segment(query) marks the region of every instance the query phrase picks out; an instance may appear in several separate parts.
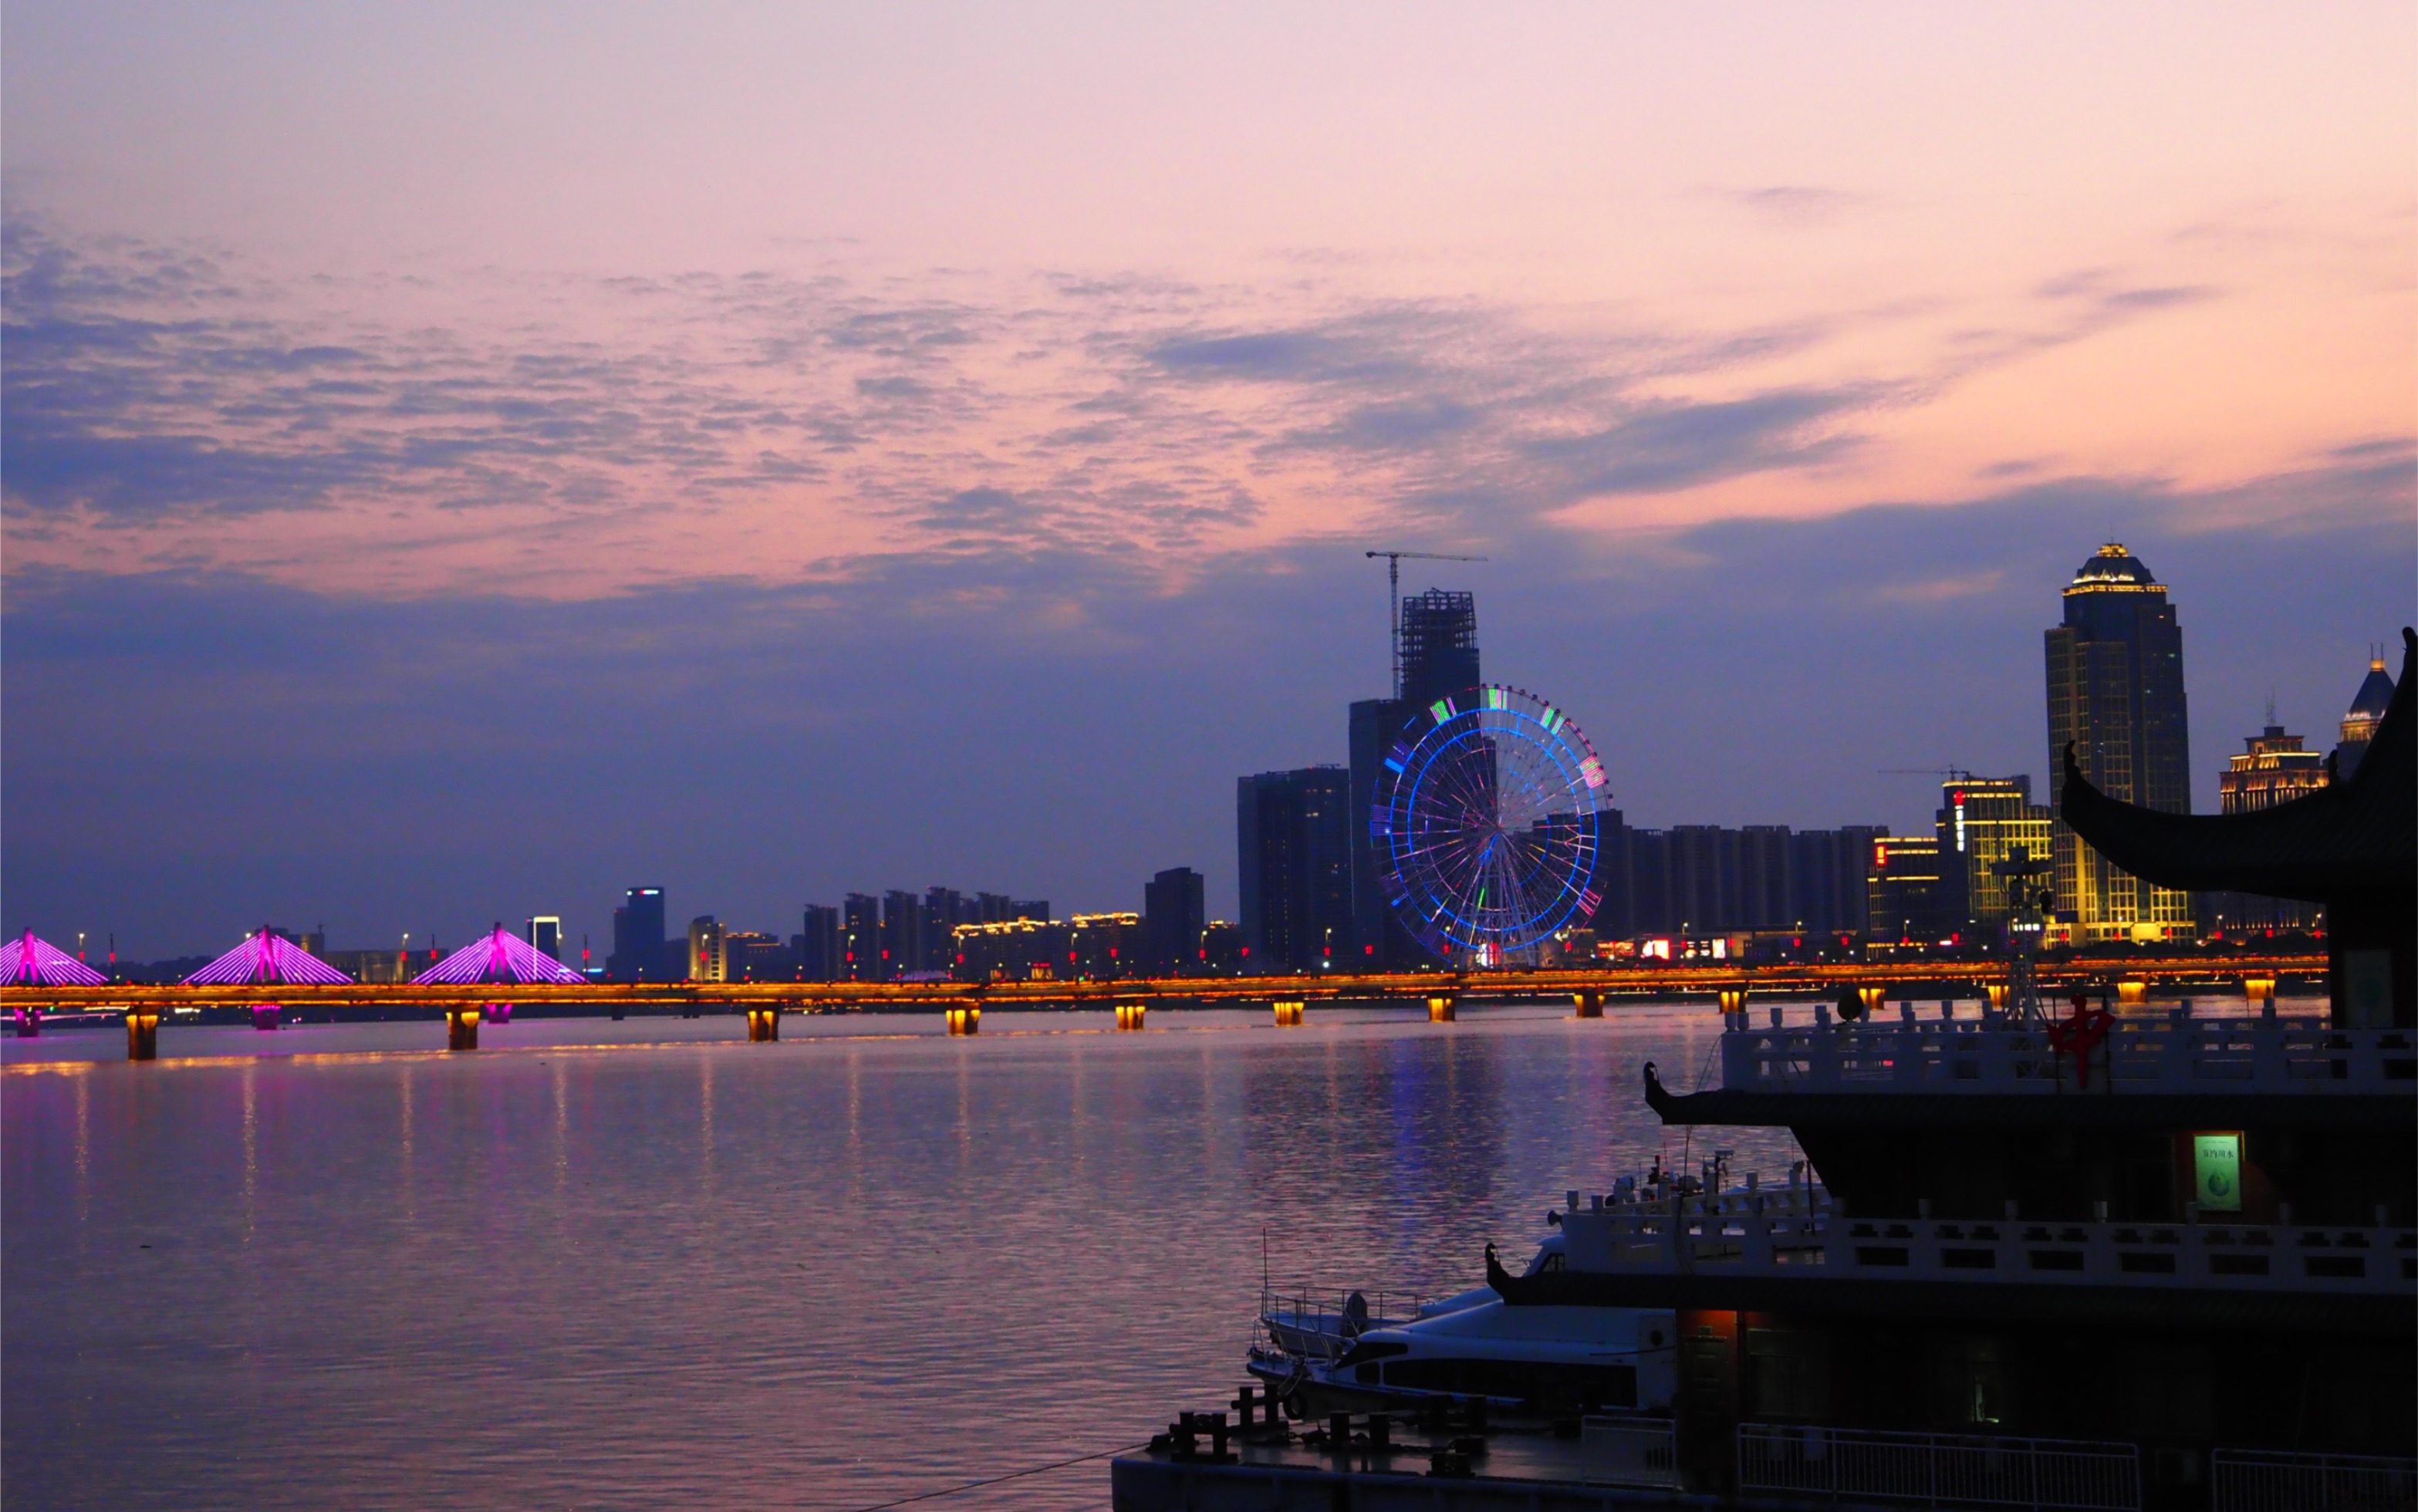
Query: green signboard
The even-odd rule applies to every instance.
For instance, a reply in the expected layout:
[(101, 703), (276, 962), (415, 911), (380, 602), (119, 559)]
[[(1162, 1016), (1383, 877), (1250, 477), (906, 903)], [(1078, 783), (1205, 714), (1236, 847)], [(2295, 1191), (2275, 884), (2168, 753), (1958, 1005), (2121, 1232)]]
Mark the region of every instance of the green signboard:
[(2194, 1145), (2196, 1201), (2203, 1212), (2241, 1212), (2241, 1136), (2237, 1134), (2195, 1134)]

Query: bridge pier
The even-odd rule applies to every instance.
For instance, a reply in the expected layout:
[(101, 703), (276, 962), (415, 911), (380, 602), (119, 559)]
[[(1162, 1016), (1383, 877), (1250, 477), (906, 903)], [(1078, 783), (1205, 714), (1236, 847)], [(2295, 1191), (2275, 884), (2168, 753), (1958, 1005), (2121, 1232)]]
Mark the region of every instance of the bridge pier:
[(282, 1004), (254, 1004), (251, 1010), (253, 1026), (256, 1031), (273, 1031), (281, 1029), (282, 1016)]
[(156, 1061), (159, 1014), (155, 1007), (139, 1005), (128, 1008), (125, 1016), (128, 1036), (128, 1059), (133, 1061)]
[(1120, 1031), (1140, 1031), (1144, 1029), (1146, 1004), (1137, 1002), (1115, 1005), (1115, 1028)]
[(1882, 1006), (1886, 992), (1885, 985), (1863, 985), (1857, 989), (1865, 1017), (1869, 1019), (1875, 1016)]
[(480, 1004), (449, 1005), (447, 1009), (448, 1037), (448, 1049), (453, 1051), (475, 1051), (478, 1047), (479, 1031), (482, 1014)]
[(1298, 1027), (1303, 1025), (1306, 1004), (1299, 1000), (1278, 1000), (1273, 1003), (1274, 1021), (1277, 1028)]
[(775, 1042), (778, 1038), (779, 1006), (751, 1006), (746, 1010), (749, 1043)]
[(1720, 987), (1717, 994), (1725, 1029), (1743, 1029), (1748, 989), (1744, 984)]
[(2246, 999), (2253, 1003), (2272, 1004), (2276, 995), (2276, 978), (2270, 976), (2246, 976), (2242, 980)]
[(2149, 985), (2146, 981), (2135, 979), (2119, 981), (2117, 989), (2120, 1004), (2140, 1004), (2147, 1000)]
[(1582, 1019), (1598, 1019), (1602, 1018), (1604, 993), (1599, 990), (1584, 990), (1574, 994), (1575, 1016)]
[(15, 1036), (21, 1038), (39, 1037), (41, 1030), (41, 1010), (38, 1008), (18, 1008), (13, 1015)]
[(1454, 1022), (1457, 1018), (1458, 993), (1441, 993), (1431, 995), (1427, 999), (1431, 1023)]
[(2010, 987), (2005, 984), (1992, 984), (1985, 985), (1984, 990), (1990, 1009), (1993, 1014), (2003, 1014), (2010, 995)]
[(948, 1034), (954, 1036), (977, 1034), (982, 1012), (978, 1006), (951, 1005), (945, 1009)]

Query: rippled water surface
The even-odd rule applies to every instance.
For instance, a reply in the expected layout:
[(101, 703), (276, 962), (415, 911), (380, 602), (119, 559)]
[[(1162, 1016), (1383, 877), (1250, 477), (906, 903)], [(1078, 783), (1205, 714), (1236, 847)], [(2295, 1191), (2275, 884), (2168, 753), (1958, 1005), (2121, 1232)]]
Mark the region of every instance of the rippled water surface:
[[(933, 1016), (788, 1018), (780, 1044), (746, 1045), (742, 1019), (544, 1020), (487, 1027), (477, 1054), (444, 1055), (436, 1023), (162, 1031), (161, 1062), (126, 1064), (121, 1031), (58, 1031), (0, 1047), (0, 1453), (9, 1507), (861, 1506), (1144, 1439), (1180, 1408), (1219, 1406), (1239, 1382), (1265, 1254), (1277, 1276), (1456, 1290), (1480, 1279), (1486, 1241), (1524, 1255), (1566, 1187), (1601, 1188), (1668, 1145), (1638, 1092), (1645, 1060), (1683, 1089), (1701, 1074), (1720, 1020), (1707, 1011), (1638, 1010), (1589, 1022), (1538, 1009), (1465, 1009), (1458, 1025), (1339, 1010), (1283, 1031), (1245, 1012), (1154, 1013), (1144, 1033), (1110, 1033), (1105, 1014), (991, 1014), (978, 1037), (949, 1040)], [(928, 1505), (1106, 1507), (1105, 1460)], [(1784, 1169), (1787, 1137), (1738, 1134), (1738, 1168)]]

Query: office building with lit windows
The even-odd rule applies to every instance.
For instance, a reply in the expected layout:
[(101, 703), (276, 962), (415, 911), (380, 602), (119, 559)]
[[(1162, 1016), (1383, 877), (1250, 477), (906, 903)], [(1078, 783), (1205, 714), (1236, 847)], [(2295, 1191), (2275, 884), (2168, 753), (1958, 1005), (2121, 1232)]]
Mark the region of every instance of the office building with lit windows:
[[(2080, 771), (2102, 795), (2178, 816), (2189, 813), (2189, 763), (2181, 639), (2175, 608), (2147, 565), (2112, 542), (2082, 565), (2063, 592), (2063, 623), (2045, 631), (2047, 725), (2053, 811), (2062, 787), (2065, 748), (2073, 744)], [(2110, 864), (2059, 821), (2053, 824), (2051, 845), (2058, 933), (2075, 944), (2189, 939), (2197, 934), (2191, 900), (2183, 892), (2152, 886)]]
[(2020, 854), (2043, 864), (2039, 885), (2048, 881), (2053, 823), (2050, 808), (2032, 803), (2028, 775), (1992, 779), (1959, 773), (1943, 783), (1941, 804), (1936, 815), (1936, 838), (1948, 910), (1960, 927), (1987, 943), (1999, 944), (2012, 907), (2006, 875), (2000, 868)]

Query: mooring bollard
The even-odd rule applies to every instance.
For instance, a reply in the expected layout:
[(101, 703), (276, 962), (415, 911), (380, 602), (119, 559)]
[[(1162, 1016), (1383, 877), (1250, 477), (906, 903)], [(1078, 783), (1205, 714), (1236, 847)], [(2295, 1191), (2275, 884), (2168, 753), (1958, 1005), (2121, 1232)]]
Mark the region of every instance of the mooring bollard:
[(1604, 993), (1597, 990), (1584, 990), (1574, 994), (1575, 1016), (1582, 1019), (1599, 1019), (1602, 1017)]
[(1299, 1000), (1279, 1000), (1273, 1003), (1274, 1020), (1276, 1027), (1299, 1027), (1303, 1024), (1306, 1004)]
[(951, 1035), (972, 1035), (978, 1033), (981, 1012), (979, 1006), (953, 1006), (946, 1008), (947, 1032)]
[(1430, 1015), (1430, 1021), (1433, 1023), (1452, 1022), (1456, 1020), (1458, 994), (1451, 993), (1431, 995), (1427, 1000)]
[(1139, 1031), (1143, 1030), (1146, 1005), (1141, 1003), (1117, 1004), (1115, 1011), (1115, 1024), (1118, 1031)]
[(751, 1043), (777, 1042), (778, 1033), (779, 1009), (777, 1005), (758, 1007), (752, 1006), (747, 1010), (748, 1038)]
[(454, 1051), (475, 1051), (478, 1047), (479, 1031), (482, 1014), (481, 1005), (450, 1005), (447, 1009), (448, 1033), (448, 1049)]
[(128, 1009), (125, 1016), (128, 1034), (128, 1053), (130, 1061), (144, 1061), (157, 1060), (158, 1009), (138, 1004)]

